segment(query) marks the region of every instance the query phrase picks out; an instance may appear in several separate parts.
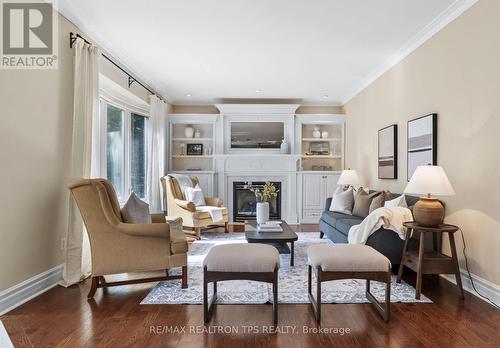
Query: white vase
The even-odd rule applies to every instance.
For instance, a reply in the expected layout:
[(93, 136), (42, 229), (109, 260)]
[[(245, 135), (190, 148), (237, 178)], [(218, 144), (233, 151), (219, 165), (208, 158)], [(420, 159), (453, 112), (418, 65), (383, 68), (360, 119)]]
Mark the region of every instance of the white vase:
[(257, 202), (256, 209), (256, 219), (258, 224), (262, 224), (268, 222), (269, 220), (269, 203), (267, 202)]
[(289, 147), (287, 142), (284, 138), (280, 147), (280, 153), (283, 154), (288, 154), (289, 152)]
[(328, 131), (324, 131), (321, 133), (321, 137), (324, 139), (327, 139), (329, 135), (329, 132)]
[(184, 131), (184, 134), (186, 138), (193, 138), (194, 134), (194, 128), (192, 126), (188, 125), (188, 127), (187, 125)]
[(313, 133), (312, 132), (313, 138), (317, 138), (317, 139), (321, 138), (321, 132), (319, 127), (315, 127)]
[(201, 137), (201, 133), (199, 129), (196, 129), (195, 133), (194, 134), (194, 138), (199, 138)]

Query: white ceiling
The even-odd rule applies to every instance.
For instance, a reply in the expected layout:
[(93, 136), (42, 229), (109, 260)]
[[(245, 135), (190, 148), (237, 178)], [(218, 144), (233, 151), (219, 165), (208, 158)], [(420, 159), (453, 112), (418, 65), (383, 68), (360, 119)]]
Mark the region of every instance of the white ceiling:
[(174, 104), (191, 104), (212, 103), (222, 98), (271, 98), (302, 99), (305, 104), (337, 105), (345, 102), (393, 64), (406, 55), (475, 1), (467, 0), (202, 0), (151, 0), (147, 1), (129, 0), (58, 0), (59, 10), (121, 63)]

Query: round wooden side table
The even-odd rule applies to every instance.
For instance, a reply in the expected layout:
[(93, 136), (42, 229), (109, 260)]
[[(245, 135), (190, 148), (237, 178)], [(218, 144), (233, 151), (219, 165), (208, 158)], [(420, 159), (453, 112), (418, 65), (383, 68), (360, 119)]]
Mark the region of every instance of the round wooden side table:
[[(457, 286), (459, 288), (462, 298), (464, 297), (454, 237), (454, 233), (459, 230), (458, 226), (447, 224), (442, 224), (436, 227), (427, 227), (421, 226), (414, 222), (405, 222), (403, 225), (407, 228), (402, 257), (396, 281), (400, 284), (404, 266), (408, 267), (417, 273), (416, 288), (416, 299), (420, 299), (422, 283), (422, 274), (455, 274)], [(448, 233), (451, 252), (451, 257), (441, 253), (441, 242), (443, 233)], [(412, 231), (420, 234), (419, 239), (419, 246), (418, 250), (407, 250)], [(425, 236), (432, 233), (433, 239), (433, 252), (425, 252)]]

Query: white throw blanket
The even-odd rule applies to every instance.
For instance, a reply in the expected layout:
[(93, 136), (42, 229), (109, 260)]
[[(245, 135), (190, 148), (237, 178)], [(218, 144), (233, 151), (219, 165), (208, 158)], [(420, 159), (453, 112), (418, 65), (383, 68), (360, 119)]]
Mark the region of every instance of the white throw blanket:
[(351, 244), (365, 244), (369, 236), (382, 227), (386, 229), (391, 230), (397, 233), (401, 239), (405, 239), (405, 235), (406, 229), (403, 225), (404, 222), (411, 221), (413, 220), (412, 213), (408, 208), (400, 207), (396, 207), (390, 208), (382, 207), (375, 210), (371, 213), (359, 224), (351, 227), (348, 234), (348, 242)]
[(200, 206), (196, 207), (196, 211), (208, 212), (210, 215), (213, 222), (216, 223), (223, 220), (223, 212), (222, 208), (211, 206)]
[(169, 174), (169, 176), (177, 180), (178, 183), (183, 194), (183, 198), (186, 199), (187, 196), (186, 191), (186, 187), (194, 188), (193, 187), (193, 186), (191, 178), (189, 176), (182, 174)]

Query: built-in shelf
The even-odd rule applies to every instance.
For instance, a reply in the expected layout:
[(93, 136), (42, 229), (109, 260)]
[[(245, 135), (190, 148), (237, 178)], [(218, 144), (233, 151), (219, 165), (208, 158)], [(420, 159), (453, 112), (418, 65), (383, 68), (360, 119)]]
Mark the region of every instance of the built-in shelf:
[(190, 142), (204, 142), (213, 141), (213, 138), (173, 138), (172, 141)]
[(172, 155), (172, 158), (204, 158), (211, 158), (214, 156), (210, 155)]
[(340, 138), (302, 138), (302, 141), (305, 142), (317, 141), (334, 142), (339, 142), (343, 140)]

